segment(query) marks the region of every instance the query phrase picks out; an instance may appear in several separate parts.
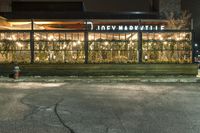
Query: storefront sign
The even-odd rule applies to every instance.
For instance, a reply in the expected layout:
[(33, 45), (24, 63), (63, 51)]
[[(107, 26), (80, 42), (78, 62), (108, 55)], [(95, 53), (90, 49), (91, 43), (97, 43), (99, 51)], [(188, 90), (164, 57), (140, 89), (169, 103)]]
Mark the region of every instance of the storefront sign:
[(164, 30), (165, 28), (165, 26), (163, 25), (95, 25), (91, 22), (87, 22), (84, 24), (87, 24), (90, 30), (93, 31), (142, 31), (157, 30)]

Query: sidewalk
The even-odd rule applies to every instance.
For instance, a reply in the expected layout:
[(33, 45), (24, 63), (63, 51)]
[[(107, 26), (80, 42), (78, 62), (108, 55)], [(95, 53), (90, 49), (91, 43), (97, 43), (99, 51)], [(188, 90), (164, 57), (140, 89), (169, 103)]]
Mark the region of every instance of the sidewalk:
[(75, 76), (62, 77), (54, 76), (48, 76), (44, 77), (38, 76), (30, 77), (32, 76), (22, 77), (21, 77), (18, 79), (17, 80), (6, 77), (0, 77), (0, 82), (2, 83), (6, 83), (25, 82), (37, 82), (54, 83), (73, 82), (84, 82), (89, 83), (93, 82), (98, 83), (103, 83), (120, 82), (125, 83), (140, 82), (144, 83), (143, 82), (168, 83), (200, 83), (200, 75), (196, 77), (190, 76), (137, 76), (132, 77), (128, 76), (90, 76), (86, 77), (80, 76), (81, 77)]

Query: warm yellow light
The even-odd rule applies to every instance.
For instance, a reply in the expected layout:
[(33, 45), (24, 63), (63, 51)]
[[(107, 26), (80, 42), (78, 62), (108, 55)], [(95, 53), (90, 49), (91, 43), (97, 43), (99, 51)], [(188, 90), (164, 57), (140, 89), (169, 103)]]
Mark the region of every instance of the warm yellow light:
[(178, 37), (176, 37), (176, 40), (179, 41), (181, 39)]
[(31, 24), (31, 22), (8, 22), (12, 25), (24, 25)]
[(38, 37), (34, 38), (38, 41), (40, 38)]
[(6, 39), (11, 40), (13, 39), (10, 37)]
[(50, 41), (54, 39), (54, 37), (53, 36), (49, 36), (48, 39)]
[(21, 48), (22, 47), (24, 46), (19, 42), (15, 43), (17, 44), (17, 46)]
[(149, 46), (153, 45), (150, 43), (149, 43), (148, 42)]
[(91, 36), (90, 34), (89, 39), (90, 40), (94, 40), (94, 36)]
[(16, 41), (17, 39), (15, 35), (12, 35), (12, 40)]
[(107, 45), (110, 43), (106, 42), (103, 44)]
[(73, 46), (76, 46), (78, 44), (75, 42), (74, 41)]
[(79, 44), (81, 44), (81, 41), (79, 40), (76, 42)]

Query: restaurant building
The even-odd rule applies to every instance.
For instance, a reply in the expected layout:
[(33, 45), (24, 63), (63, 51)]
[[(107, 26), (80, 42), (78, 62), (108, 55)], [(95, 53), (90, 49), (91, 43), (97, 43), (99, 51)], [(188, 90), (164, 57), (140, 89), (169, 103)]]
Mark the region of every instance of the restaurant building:
[[(21, 1), (16, 0), (5, 1), (1, 1), (11, 6), (3, 6), (4, 10), (1, 10), (0, 17), (0, 63), (3, 64), (15, 63), (24, 64), (69, 64), (121, 64), (191, 64), (194, 62), (193, 41), (193, 34), (192, 25), (190, 20), (179, 21), (174, 19), (181, 15), (180, 10), (180, 5), (176, 4), (180, 0), (173, 0), (166, 2), (174, 6), (168, 5), (170, 9), (166, 9), (165, 0), (158, 1), (154, 0), (150, 1), (148, 8), (143, 11), (137, 12), (93, 12), (87, 11), (83, 3), (84, 2), (69, 2), (63, 1), (59, 2), (51, 1), (53, 2)], [(164, 14), (169, 14), (169, 10), (174, 12), (167, 20)]]

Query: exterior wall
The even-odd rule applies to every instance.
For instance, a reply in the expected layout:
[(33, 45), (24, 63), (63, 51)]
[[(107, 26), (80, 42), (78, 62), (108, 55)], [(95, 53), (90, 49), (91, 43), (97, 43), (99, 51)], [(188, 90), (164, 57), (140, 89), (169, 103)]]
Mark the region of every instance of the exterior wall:
[[(50, 2), (52, 1), (57, 2), (62, 1), (66, 2), (71, 1), (83, 1), (87, 11), (92, 11), (109, 12), (115, 12), (132, 11), (138, 11), (147, 12), (152, 10), (151, 7), (152, 6), (151, 3), (152, 0), (133, 0), (132, 1), (128, 0), (122, 0), (124, 1), (116, 0), (118, 1), (114, 0), (0, 0), (0, 3), (5, 1), (6, 2), (14, 1), (18, 2), (23, 1), (37, 1), (41, 2), (46, 1)], [(7, 8), (9, 8), (9, 12), (11, 8), (11, 4), (7, 4)], [(157, 0), (153, 0), (154, 1), (159, 1)]]
[(181, 0), (160, 0), (159, 5), (159, 12), (162, 17), (164, 17), (164, 13), (168, 13), (173, 12), (177, 15), (181, 13)]
[[(22, 75), (23, 76), (112, 76), (142, 76), (146, 75), (149, 76), (170, 75), (185, 75), (196, 76), (198, 73), (197, 64), (144, 64), (131, 64), (127, 65), (119, 64), (73, 64), (69, 65), (65, 64), (32, 64), (22, 65), (23, 64), (19, 65)], [(12, 73), (12, 72), (14, 65), (8, 64), (0, 64), (0, 75), (7, 76)]]
[(12, 8), (11, 7), (11, 0), (0, 0), (0, 12), (11, 12)]

